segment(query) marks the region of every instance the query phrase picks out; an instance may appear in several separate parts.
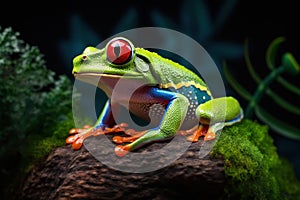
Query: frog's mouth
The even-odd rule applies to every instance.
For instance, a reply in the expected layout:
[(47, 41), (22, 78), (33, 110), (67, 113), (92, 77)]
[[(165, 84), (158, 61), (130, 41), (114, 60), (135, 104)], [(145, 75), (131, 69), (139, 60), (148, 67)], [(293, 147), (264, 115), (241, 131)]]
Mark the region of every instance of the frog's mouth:
[(100, 77), (117, 78), (126, 77), (137, 78), (142, 77), (141, 74), (135, 73), (137, 74), (133, 73), (119, 74), (97, 73), (89, 72), (87, 72), (77, 73), (79, 72), (73, 72), (73, 75), (75, 78), (79, 76), (83, 76)]
[(119, 78), (123, 76), (121, 75), (112, 74), (96, 73), (89, 73), (91, 72), (84, 73), (80, 73), (74, 72), (73, 75), (75, 78), (79, 76), (93, 76), (100, 77), (104, 76), (106, 77)]
[(108, 96), (111, 96), (112, 91), (114, 90), (116, 85), (118, 84), (119, 91), (121, 87), (123, 92), (124, 91), (128, 91), (128, 87), (138, 88), (138, 86), (140, 86), (145, 85), (142, 80), (144, 80), (143, 76), (140, 75), (138, 76), (130, 74), (121, 75), (115, 74), (98, 73), (88, 72), (73, 72), (75, 79), (83, 82), (91, 84), (98, 87), (104, 91)]

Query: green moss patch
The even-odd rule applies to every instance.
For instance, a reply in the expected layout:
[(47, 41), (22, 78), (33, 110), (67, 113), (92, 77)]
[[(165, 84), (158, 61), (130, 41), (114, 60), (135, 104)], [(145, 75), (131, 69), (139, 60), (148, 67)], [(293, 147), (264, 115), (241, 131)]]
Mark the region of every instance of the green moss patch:
[(243, 120), (243, 121), (233, 126), (224, 128), (220, 137), (212, 152), (212, 156), (217, 157), (223, 157), (225, 164), (225, 173), (228, 181), (224, 195), (224, 199), (300, 199), (300, 183), (296, 178), (292, 166), (286, 161), (278, 156), (273, 140), (268, 133), (268, 127), (249, 120)]
[(27, 172), (36, 161), (46, 156), (56, 147), (62, 146), (65, 145), (65, 141), (68, 135), (69, 135), (69, 131), (70, 129), (75, 127), (74, 122), (72, 116), (73, 118), (72, 112), (71, 112), (66, 116), (67, 118), (57, 124), (53, 127), (54, 131), (50, 134), (45, 136), (45, 135), (34, 134), (30, 135), (27, 141), (26, 148), (24, 148), (23, 156), (26, 160), (25, 163), (25, 172)]

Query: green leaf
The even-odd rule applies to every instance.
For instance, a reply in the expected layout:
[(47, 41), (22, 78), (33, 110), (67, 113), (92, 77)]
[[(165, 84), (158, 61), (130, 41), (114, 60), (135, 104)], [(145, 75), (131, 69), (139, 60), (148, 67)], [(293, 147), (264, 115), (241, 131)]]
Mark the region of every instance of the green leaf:
[[(284, 99), (279, 95), (278, 95), (273, 91), (269, 88), (266, 89), (266, 94), (272, 98), (277, 105), (287, 110), (292, 113), (299, 115), (300, 115), (300, 108), (290, 103)], [(248, 42), (246, 39), (245, 46), (245, 55), (244, 53), (245, 58), (246, 66), (251, 76), (258, 85), (263, 81), (255, 71), (250, 59), (249, 54)], [(270, 55), (274, 54), (274, 52), (270, 52), (270, 48), (267, 53), (270, 58), (268, 58), (269, 65), (274, 65), (274, 60), (271, 59), (272, 56)], [(275, 45), (273, 48), (277, 48), (278, 43), (279, 43), (283, 40), (280, 38), (274, 42), (275, 43), (270, 46)], [(289, 62), (295, 63), (295, 61), (288, 59), (289, 60), (285, 62), (291, 61)]]
[(175, 23), (167, 17), (166, 17), (162, 15), (157, 11), (152, 11), (151, 15), (152, 19), (154, 22), (156, 26), (161, 27), (168, 28), (176, 30), (178, 30), (178, 27), (176, 23)]
[(260, 120), (269, 125), (271, 129), (272, 129), (278, 133), (288, 138), (296, 140), (300, 140), (300, 129), (299, 129), (288, 124), (276, 118), (269, 114), (260, 107), (258, 105), (255, 109), (255, 113)]
[[(275, 60), (278, 48), (280, 44), (284, 41), (285, 41), (285, 38), (281, 37), (277, 37), (279, 38), (274, 39), (272, 43), (270, 44), (266, 54), (266, 58), (267, 66), (272, 70), (276, 69), (275, 68)], [(300, 88), (290, 83), (282, 77), (280, 76), (279, 76), (275, 79), (288, 90), (292, 92), (297, 95), (300, 95)]]
[(224, 72), (224, 74), (228, 82), (239, 95), (245, 99), (249, 101), (250, 101), (252, 97), (251, 93), (244, 88), (244, 87), (239, 84), (237, 80), (233, 77), (227, 66), (225, 62), (224, 62), (223, 66)]
[(249, 54), (249, 49), (248, 40), (246, 40), (245, 43), (244, 55), (246, 64), (246, 66), (250, 74), (254, 81), (258, 84), (261, 82), (261, 79), (254, 69), (254, 68), (251, 61)]
[(131, 7), (126, 9), (127, 10), (126, 12), (118, 22), (115, 27), (113, 33), (117, 33), (128, 30), (128, 29), (132, 28), (137, 27), (138, 17), (138, 13), (136, 9), (133, 7)]
[[(195, 24), (194, 24), (198, 30), (199, 35), (198, 35), (200, 43), (202, 41), (204, 41), (209, 40), (213, 35), (213, 23), (210, 15), (208, 11), (209, 10), (206, 4), (203, 0), (192, 0), (194, 1), (189, 1), (188, 6), (185, 13), (181, 15), (186, 15), (186, 13), (192, 12), (193, 16), (195, 19)], [(185, 23), (189, 23), (190, 25), (190, 21)], [(189, 32), (192, 33), (193, 33), (193, 31)]]
[(279, 37), (277, 38), (276, 38), (272, 41), (267, 50), (266, 55), (266, 61), (267, 65), (271, 70), (275, 69), (276, 66), (275, 61), (276, 55), (280, 44), (284, 42), (285, 40), (285, 38), (283, 37)]
[(231, 13), (232, 13), (237, 2), (236, 0), (226, 0), (221, 7), (221, 8), (217, 14), (217, 15), (214, 25), (215, 23), (215, 30), (213, 31), (218, 32), (225, 24), (226, 20), (228, 20)]

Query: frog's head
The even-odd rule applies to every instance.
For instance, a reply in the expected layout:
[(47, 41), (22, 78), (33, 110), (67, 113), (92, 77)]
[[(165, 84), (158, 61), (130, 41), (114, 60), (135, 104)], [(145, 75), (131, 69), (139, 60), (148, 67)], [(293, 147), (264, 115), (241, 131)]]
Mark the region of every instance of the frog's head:
[(94, 76), (114, 78), (122, 78), (138, 80), (148, 79), (148, 81), (153, 79), (149, 70), (149, 61), (144, 57), (140, 55), (136, 55), (136, 50), (132, 43), (128, 39), (121, 37), (116, 37), (108, 42), (104, 49), (100, 49), (93, 47), (86, 47), (83, 53), (77, 56), (73, 60), (73, 70), (72, 72), (75, 77), (80, 75), (85, 76)]

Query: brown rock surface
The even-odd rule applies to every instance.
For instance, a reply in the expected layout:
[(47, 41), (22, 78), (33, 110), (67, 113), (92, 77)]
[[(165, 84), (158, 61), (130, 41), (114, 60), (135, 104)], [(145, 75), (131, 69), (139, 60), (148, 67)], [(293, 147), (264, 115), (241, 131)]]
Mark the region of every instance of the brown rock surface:
[[(54, 149), (43, 161), (37, 163), (24, 182), (19, 198), (22, 199), (120, 199), (215, 199), (221, 196), (225, 185), (224, 165), (223, 160), (213, 159), (208, 156), (200, 159), (199, 152), (200, 142), (191, 144), (185, 152), (179, 158), (160, 169), (153, 171), (142, 173), (134, 173), (131, 169), (139, 169), (138, 167), (153, 165), (153, 162), (164, 162), (164, 156), (159, 160), (155, 157), (148, 159), (132, 162), (128, 164), (126, 158), (120, 158), (114, 155), (111, 150), (104, 151), (109, 148), (97, 149), (102, 154), (96, 155), (87, 150), (87, 147), (90, 151), (92, 145), (84, 146), (78, 151), (73, 151), (69, 145)], [(149, 151), (156, 149), (163, 149), (167, 142), (162, 143), (154, 143), (138, 150), (140, 155), (144, 154), (148, 157), (156, 153), (149, 154)], [(110, 166), (99, 161), (95, 156), (105, 156), (118, 166), (125, 164), (129, 172), (111, 168)], [(183, 140), (180, 137), (168, 151), (175, 152), (178, 147)], [(92, 144), (96, 147), (98, 144)]]

